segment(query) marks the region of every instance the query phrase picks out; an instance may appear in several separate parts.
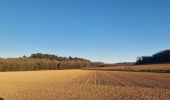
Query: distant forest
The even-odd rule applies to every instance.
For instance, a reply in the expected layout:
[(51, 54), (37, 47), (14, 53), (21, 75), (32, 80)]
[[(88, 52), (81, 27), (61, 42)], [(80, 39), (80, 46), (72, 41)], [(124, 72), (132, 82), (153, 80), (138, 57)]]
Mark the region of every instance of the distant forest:
[[(36, 53), (37, 54), (33, 54), (28, 58), (36, 58), (45, 59), (43, 58), (47, 59), (61, 61), (89, 61), (91, 60), (83, 59), (85, 58), (71, 57), (72, 56), (67, 57), (63, 57), (55, 55), (48, 54)], [(24, 58), (27, 56), (23, 56)]]
[(136, 60), (136, 65), (151, 64), (167, 63), (170, 63), (170, 50), (166, 50), (159, 52), (151, 56), (146, 56), (138, 57), (137, 62)]
[(104, 63), (98, 62), (92, 62), (89, 60), (83, 58), (73, 57), (62, 57), (55, 55), (48, 54), (36, 53), (37, 54), (33, 54), (30, 56), (25, 56), (18, 58), (11, 58), (3, 59), (5, 58), (0, 58), (0, 71), (28, 71), (45, 70), (55, 70), (72, 69), (78, 69), (86, 67), (99, 67), (104, 66)]
[[(37, 54), (32, 54), (29, 56), (25, 56), (18, 58), (0, 58), (0, 71), (4, 71), (2, 72), (9, 71), (28, 71), (45, 70), (55, 70), (72, 69), (79, 69), (89, 67), (106, 67), (128, 65), (133, 65), (133, 63), (127, 63), (109, 64), (105, 64), (101, 62), (92, 62), (89, 60), (83, 58), (75, 57), (63, 57), (55, 55), (39, 53), (35, 53)], [(137, 65), (152, 64), (166, 63), (170, 63), (170, 50), (166, 50), (159, 52), (151, 56), (146, 56), (138, 57), (138, 58), (135, 64)]]

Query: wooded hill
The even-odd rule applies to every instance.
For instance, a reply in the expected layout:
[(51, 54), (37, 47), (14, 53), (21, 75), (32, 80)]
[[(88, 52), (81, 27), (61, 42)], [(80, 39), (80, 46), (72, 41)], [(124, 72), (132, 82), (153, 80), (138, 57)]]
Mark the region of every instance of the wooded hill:
[(136, 65), (151, 64), (155, 64), (166, 63), (170, 63), (170, 50), (165, 50), (163, 51), (162, 51), (152, 55), (153, 56), (143, 56), (138, 58), (136, 62)]
[(27, 71), (44, 70), (54, 70), (71, 69), (78, 69), (86, 67), (98, 67), (103, 66), (103, 63), (97, 62), (92, 62), (89, 60), (83, 58), (73, 57), (59, 57), (61, 56), (46, 54), (39, 53), (35, 54), (31, 54), (33, 55), (27, 57), (25, 56), (18, 58), (11, 58), (3, 59), (5, 58), (0, 58), (0, 71)]

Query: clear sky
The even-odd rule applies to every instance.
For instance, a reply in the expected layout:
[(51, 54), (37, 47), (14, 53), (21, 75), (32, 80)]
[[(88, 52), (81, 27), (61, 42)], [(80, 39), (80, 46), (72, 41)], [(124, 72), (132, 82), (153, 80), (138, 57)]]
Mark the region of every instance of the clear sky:
[(44, 53), (56, 54), (62, 56), (73, 56), (83, 57), (89, 59), (93, 61), (114, 62), (131, 61), (135, 61), (138, 56), (146, 55), (150, 55), (158, 51), (170, 48), (170, 0), (0, 0), (0, 57), (16, 57), (33, 53), (41, 52)]

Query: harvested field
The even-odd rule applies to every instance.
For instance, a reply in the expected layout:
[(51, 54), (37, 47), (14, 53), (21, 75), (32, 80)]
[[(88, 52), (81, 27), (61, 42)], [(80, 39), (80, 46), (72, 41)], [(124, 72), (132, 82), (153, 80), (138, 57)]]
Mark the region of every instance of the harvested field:
[(72, 100), (106, 100), (123, 99), (128, 100), (135, 99), (133, 100), (139, 99), (144, 100), (142, 99), (151, 100), (149, 99), (156, 100), (170, 100), (170, 74), (162, 73), (153, 73), (127, 72), (107, 71), (85, 70), (60, 70), (58, 71), (41, 71), (19, 72), (0, 72), (0, 96), (6, 100)]
[(150, 72), (165, 73), (170, 73), (170, 64), (154, 64), (150, 65), (141, 65), (127, 66), (121, 66), (107, 67), (101, 67), (93, 68), (95, 67), (91, 68), (86, 68), (86, 69), (90, 70), (88, 69), (93, 70), (98, 70), (113, 71), (126, 71), (141, 72)]

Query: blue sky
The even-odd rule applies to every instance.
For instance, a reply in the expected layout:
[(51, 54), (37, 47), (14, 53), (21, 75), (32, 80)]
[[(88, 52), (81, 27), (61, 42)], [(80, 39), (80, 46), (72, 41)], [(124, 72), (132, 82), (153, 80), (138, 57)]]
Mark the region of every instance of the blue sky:
[(0, 57), (18, 57), (26, 54), (27, 55), (34, 53), (40, 52), (45, 53), (56, 54), (62, 56), (74, 56), (83, 57), (95, 61), (112, 62), (135, 61), (138, 56), (146, 55), (150, 55), (158, 51), (170, 48), (170, 0), (1, 0), (0, 3)]

